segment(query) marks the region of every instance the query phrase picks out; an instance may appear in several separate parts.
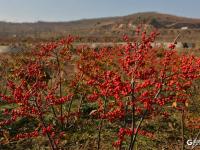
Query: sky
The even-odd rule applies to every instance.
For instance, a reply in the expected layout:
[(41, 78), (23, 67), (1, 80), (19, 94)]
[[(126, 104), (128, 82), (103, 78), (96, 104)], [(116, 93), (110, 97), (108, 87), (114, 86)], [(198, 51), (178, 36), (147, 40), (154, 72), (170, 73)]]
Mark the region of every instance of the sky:
[(122, 16), (131, 14), (139, 12), (144, 12), (151, 11), (177, 15), (178, 16), (182, 16), (196, 18), (200, 18), (200, 0), (0, 0), (0, 21), (15, 22), (25, 22), (48, 21), (69, 21), (90, 18), (95, 18), (113, 16)]

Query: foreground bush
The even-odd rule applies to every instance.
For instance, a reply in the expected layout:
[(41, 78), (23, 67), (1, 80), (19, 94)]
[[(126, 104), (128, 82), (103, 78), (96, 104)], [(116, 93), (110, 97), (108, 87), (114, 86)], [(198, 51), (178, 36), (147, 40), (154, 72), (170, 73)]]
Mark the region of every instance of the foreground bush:
[(85, 47), (77, 47), (75, 50), (72, 45), (74, 38), (70, 36), (64, 39), (54, 42), (46, 43), (41, 45), (27, 57), (17, 61), (17, 66), (12, 66), (9, 76), (2, 78), (2, 84), (6, 79), (7, 85), (5, 88), (7, 92), (1, 92), (1, 101), (9, 107), (5, 107), (0, 108), (3, 115), (0, 119), (0, 126), (4, 135), (4, 144), (23, 139), (35, 139), (41, 137), (47, 137), (51, 149), (67, 149), (68, 145), (64, 144), (67, 136), (71, 134), (72, 127), (78, 128), (78, 123), (82, 123), (79, 126), (87, 125), (92, 128), (95, 124), (90, 124), (86, 122), (90, 120), (95, 122), (96, 126), (94, 134), (96, 135), (96, 148), (101, 149), (102, 133), (106, 126), (112, 127), (112, 131), (115, 132), (116, 140), (110, 139), (109, 141), (113, 148), (122, 149), (126, 148), (130, 150), (134, 148), (138, 134), (150, 138), (155, 138), (154, 134), (142, 128), (142, 124), (145, 119), (152, 120), (157, 116), (170, 117), (171, 112), (175, 109), (182, 112), (187, 109), (191, 95), (191, 88), (199, 78), (200, 58), (192, 55), (178, 54), (174, 44), (169, 45), (169, 48), (165, 50), (151, 46), (157, 36), (157, 32), (153, 32), (148, 35), (141, 28), (137, 28), (135, 41), (129, 41), (128, 37), (124, 36), (124, 40), (128, 43), (124, 46), (120, 46), (111, 48), (102, 48), (95, 50)]

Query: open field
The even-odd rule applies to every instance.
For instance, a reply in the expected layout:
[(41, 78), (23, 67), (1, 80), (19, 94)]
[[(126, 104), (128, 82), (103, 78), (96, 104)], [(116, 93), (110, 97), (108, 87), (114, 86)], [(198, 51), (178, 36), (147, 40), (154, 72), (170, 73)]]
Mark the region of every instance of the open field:
[(6, 43), (8, 44), (12, 42), (36, 42), (47, 41), (58, 38), (64, 37), (67, 35), (71, 34), (75, 36), (79, 36), (80, 42), (122, 42), (121, 37), (125, 34), (129, 35), (130, 37), (134, 37), (135, 29), (137, 25), (142, 23), (149, 29), (157, 28), (161, 34), (160, 34), (158, 39), (163, 42), (170, 42), (181, 32), (180, 41), (183, 42), (198, 43), (200, 38), (200, 19), (195, 19), (175, 16), (171, 15), (152, 12), (147, 12), (145, 13), (138, 13), (120, 17), (113, 17), (94, 19), (85, 19), (76, 21), (66, 22), (47, 22), (25, 23), (20, 23), (0, 22), (0, 40), (1, 44)]
[[(198, 136), (200, 127), (200, 58), (200, 50), (193, 48), (186, 49), (179, 47), (179, 42), (160, 44), (155, 44), (158, 34), (154, 31), (145, 32), (145, 28), (141, 26), (138, 29), (133, 40), (127, 36), (123, 37), (124, 42), (117, 43), (113, 42), (109, 43), (95, 42), (92, 41), (87, 43), (78, 41), (72, 35), (67, 37), (47, 42), (33, 43), (17, 44), (22, 47), (23, 51), (16, 53), (1, 53), (0, 63), (0, 149), (11, 150), (32, 150), (49, 149), (56, 150), (60, 149), (67, 150), (109, 150), (113, 149), (126, 150), (151, 150), (172, 149), (176, 150), (185, 149), (191, 149), (193, 145), (187, 145), (187, 141)], [(10, 51), (9, 46), (0, 46), (1, 51)], [(198, 23), (195, 19), (193, 23)], [(198, 150), (198, 146), (194, 147)]]

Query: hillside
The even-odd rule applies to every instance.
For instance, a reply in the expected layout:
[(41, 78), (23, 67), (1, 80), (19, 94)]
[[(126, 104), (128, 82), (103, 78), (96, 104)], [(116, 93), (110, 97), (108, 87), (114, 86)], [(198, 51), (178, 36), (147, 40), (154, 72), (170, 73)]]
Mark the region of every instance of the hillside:
[(77, 35), (81, 37), (83, 41), (89, 39), (95, 41), (100, 41), (105, 40), (103, 41), (119, 40), (124, 33), (130, 35), (130, 36), (134, 34), (133, 32), (137, 24), (144, 23), (149, 27), (153, 28), (154, 27), (159, 29), (163, 36), (160, 39), (171, 40), (179, 33), (177, 32), (182, 32), (181, 28), (188, 29), (182, 34), (182, 39), (191, 41), (197, 40), (200, 36), (200, 19), (196, 19), (181, 17), (153, 12), (147, 12), (145, 13), (138, 13), (125, 16), (93, 19), (85, 19), (76, 21), (66, 22), (42, 22), (42, 21), (34, 23), (20, 23), (0, 22), (0, 41), (2, 42), (6, 40), (10, 40), (14, 41), (19, 40), (46, 40), (52, 38), (63, 36), (70, 34)]

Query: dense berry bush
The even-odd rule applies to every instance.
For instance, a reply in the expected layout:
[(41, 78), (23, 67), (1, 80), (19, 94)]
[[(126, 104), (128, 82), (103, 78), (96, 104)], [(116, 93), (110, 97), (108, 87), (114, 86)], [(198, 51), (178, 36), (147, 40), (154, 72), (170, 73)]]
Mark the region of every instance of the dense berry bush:
[[(83, 119), (87, 119), (91, 118), (98, 122), (96, 130), (97, 135), (97, 149), (100, 149), (101, 143), (101, 135), (104, 126), (108, 124), (115, 126), (117, 140), (110, 139), (110, 143), (116, 148), (122, 149), (127, 142), (130, 150), (134, 147), (137, 135), (142, 135), (147, 137), (154, 138), (154, 134), (140, 128), (145, 119), (150, 119), (156, 116), (161, 116), (168, 117), (169, 109), (176, 109), (180, 111), (187, 109), (191, 94), (190, 89), (195, 81), (199, 78), (200, 60), (199, 56), (180, 54), (175, 50), (175, 44), (170, 44), (168, 48), (151, 47), (158, 34), (156, 31), (149, 33), (139, 27), (136, 31), (136, 35), (135, 40), (130, 41), (128, 37), (124, 35), (124, 39), (128, 44), (107, 48), (101, 48), (94, 50), (85, 46), (73, 48), (72, 44), (75, 39), (70, 36), (65, 39), (53, 42), (41, 44), (25, 58), (17, 61), (18, 65), (13, 66), (9, 76), (1, 79), (2, 84), (7, 86), (1, 86), (2, 90), (6, 88), (6, 91), (0, 93), (1, 102), (9, 106), (8, 108), (0, 108), (2, 112), (2, 116), (0, 122), (0, 128), (4, 131), (10, 132), (10, 136), (6, 140), (9, 142), (29, 138), (35, 138), (43, 136), (47, 138), (52, 149), (63, 149), (67, 146), (63, 142), (71, 126)], [(15, 128), (17, 123), (21, 126), (17, 128), (18, 132), (11, 131)]]

